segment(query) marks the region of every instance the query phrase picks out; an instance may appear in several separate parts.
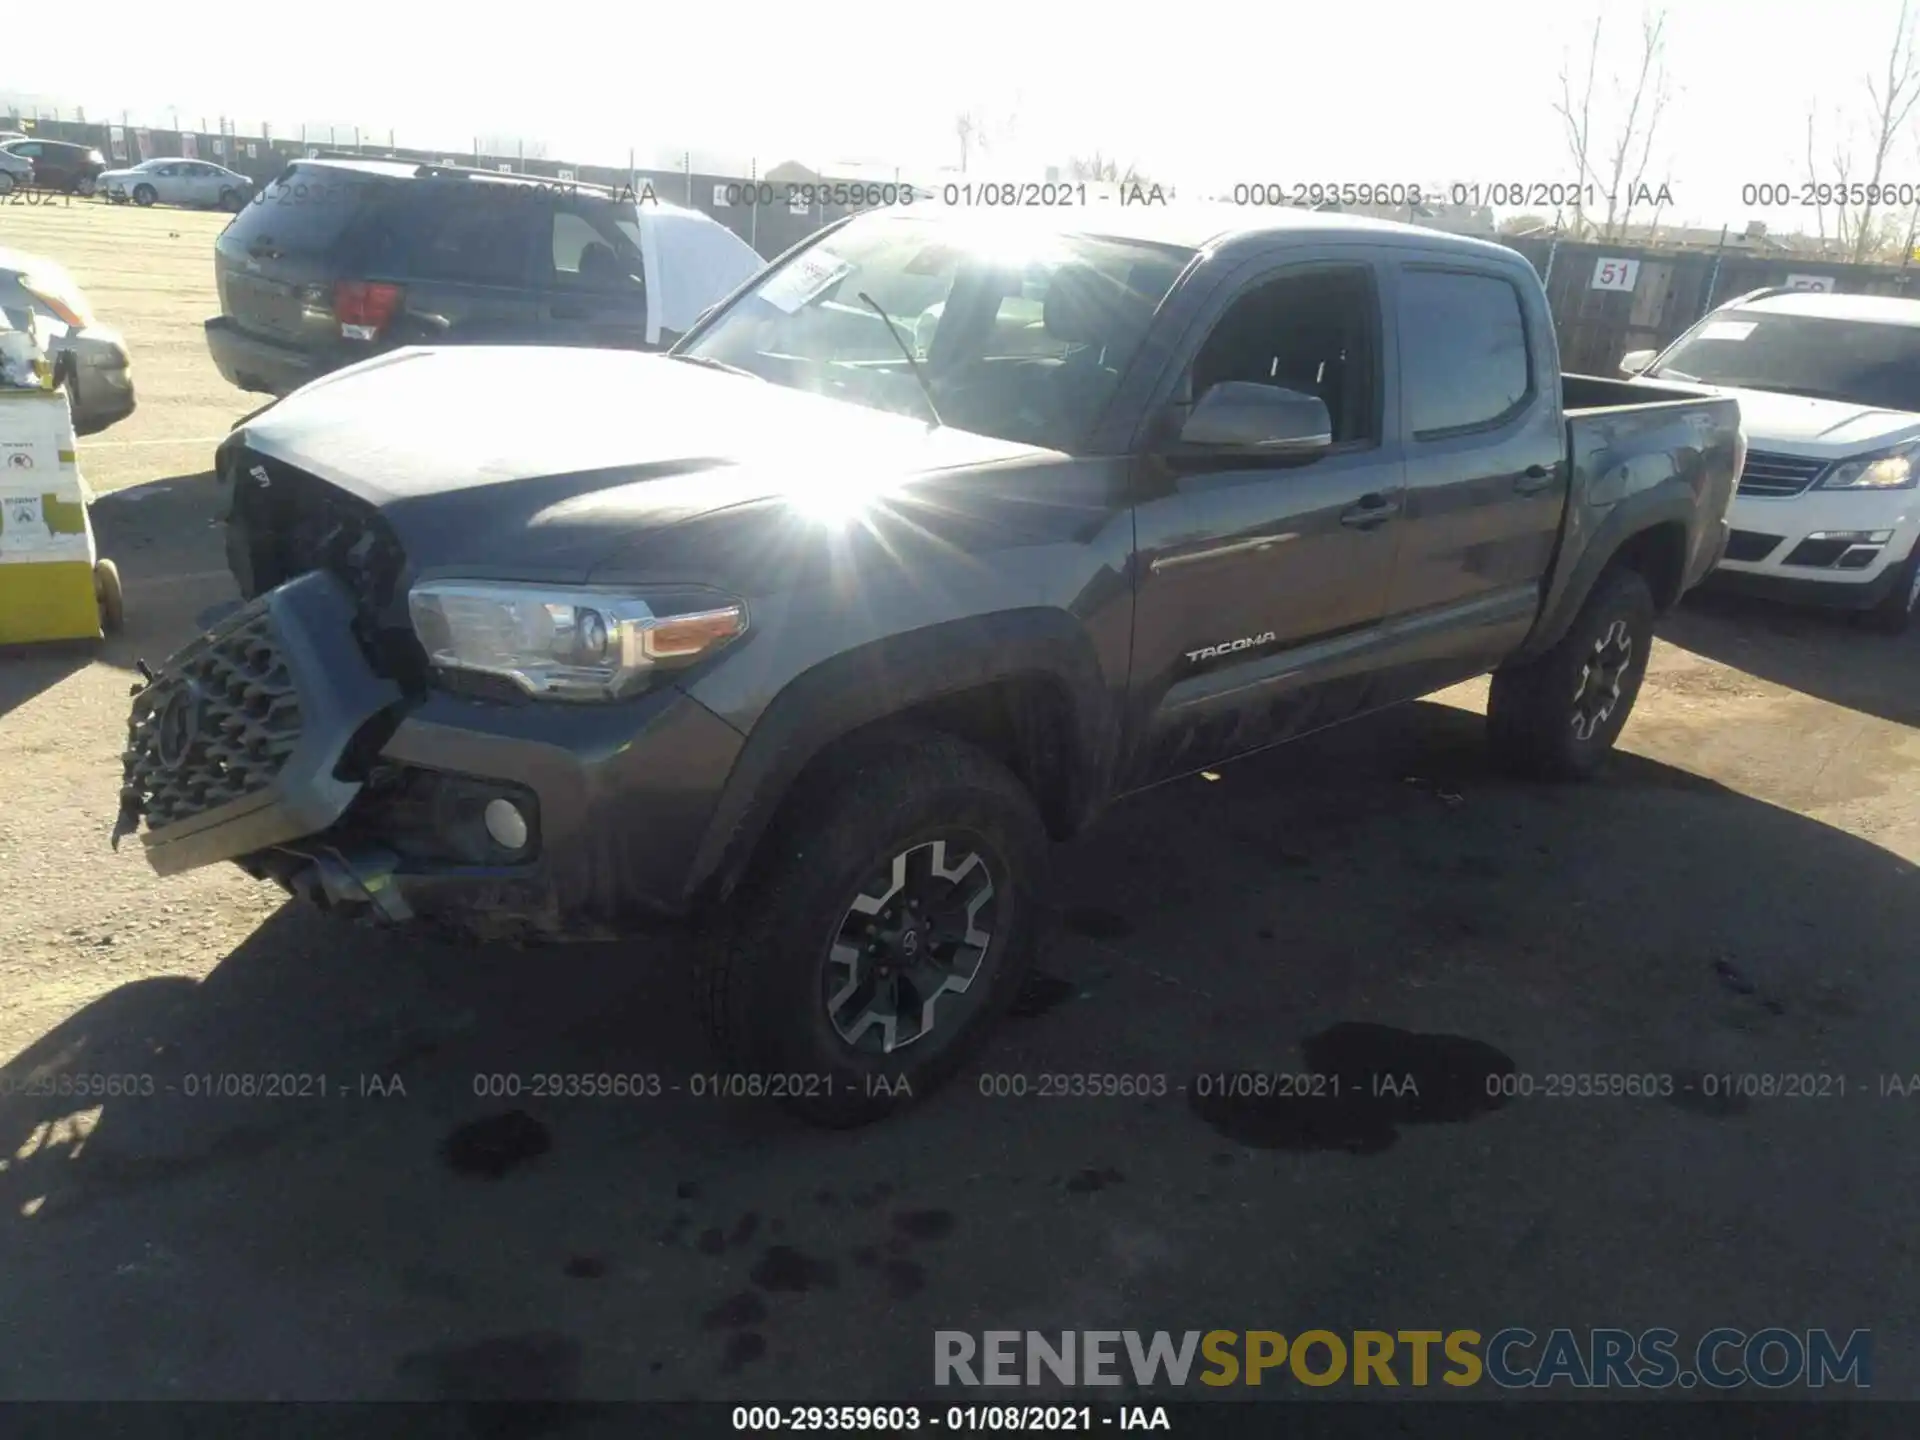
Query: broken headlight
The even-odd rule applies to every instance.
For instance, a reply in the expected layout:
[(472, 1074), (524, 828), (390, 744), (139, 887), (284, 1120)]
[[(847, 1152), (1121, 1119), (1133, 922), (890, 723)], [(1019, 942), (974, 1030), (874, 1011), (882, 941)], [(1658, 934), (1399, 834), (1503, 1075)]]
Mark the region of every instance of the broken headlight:
[(707, 592), (643, 597), (628, 591), (476, 581), (427, 581), (409, 592), (409, 608), (414, 629), (435, 668), (504, 678), (533, 697), (581, 701), (615, 700), (644, 688), (657, 671), (687, 666), (746, 632), (747, 614), (742, 603)]

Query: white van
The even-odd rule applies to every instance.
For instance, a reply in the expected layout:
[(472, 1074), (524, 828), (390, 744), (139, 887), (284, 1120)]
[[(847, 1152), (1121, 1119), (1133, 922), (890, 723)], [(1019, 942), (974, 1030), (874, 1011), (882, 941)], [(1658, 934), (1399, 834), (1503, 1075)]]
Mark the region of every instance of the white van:
[(1740, 297), (1714, 310), (1662, 352), (1634, 351), (1620, 361), (1623, 373), (1649, 380), (1699, 382), (1738, 398), (1749, 450), (1729, 517), (1732, 537), (1713, 579), (1722, 587), (1863, 612), (1881, 629), (1905, 631), (1920, 605), (1920, 316), (1920, 300), (1770, 288)]

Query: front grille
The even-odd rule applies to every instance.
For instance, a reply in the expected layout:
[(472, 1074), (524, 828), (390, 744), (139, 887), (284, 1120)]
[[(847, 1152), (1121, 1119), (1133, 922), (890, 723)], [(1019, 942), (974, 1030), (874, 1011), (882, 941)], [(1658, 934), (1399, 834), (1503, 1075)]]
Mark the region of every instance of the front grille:
[(297, 695), (264, 601), (255, 601), (182, 654), (136, 697), (129, 721), (129, 742), (123, 758), (123, 796), (155, 831), (266, 789), (282, 769), (300, 737), (301, 715)]
[(1829, 462), (1823, 460), (1759, 452), (1749, 452), (1738, 484), (1738, 494), (1768, 498), (1784, 498), (1802, 494)]
[(398, 601), (403, 592), (404, 554), (395, 534), (377, 508), (342, 489), (273, 457), (237, 447), (229, 461), (234, 498), (228, 520), (229, 562), (241, 589), (250, 599), (311, 570), (324, 570), (339, 577), (356, 600), (355, 636), (377, 672), (415, 690), (425, 682), (426, 658)]
[(1730, 534), (1724, 558), (1738, 562), (1756, 563), (1763, 560), (1777, 549), (1785, 537), (1744, 530), (1732, 530)]

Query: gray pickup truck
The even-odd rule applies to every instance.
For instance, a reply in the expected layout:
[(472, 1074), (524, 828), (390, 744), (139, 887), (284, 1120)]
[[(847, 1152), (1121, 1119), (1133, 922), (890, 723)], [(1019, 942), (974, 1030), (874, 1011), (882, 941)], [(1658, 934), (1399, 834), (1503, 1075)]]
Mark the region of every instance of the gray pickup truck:
[(637, 936), (661, 918), (695, 921), (697, 1002), (726, 1061), (822, 1124), (872, 1119), (951, 1074), (1018, 989), (1043, 922), (1047, 842), (1073, 836), (1116, 798), (1488, 671), (1496, 752), (1528, 775), (1581, 778), (1602, 763), (1635, 702), (1657, 617), (1715, 565), (1744, 448), (1736, 401), (1561, 372), (1542, 285), (1521, 256), (1495, 245), (1350, 217), (1117, 208), (1068, 214), (865, 214), (819, 234), (722, 302), (667, 355), (521, 347), (400, 350), (316, 381), (235, 429), (216, 459), (232, 490), (227, 552), (246, 603), (168, 661), (133, 700), (118, 838), (137, 831), (160, 874), (225, 860), (358, 917), (524, 937)]

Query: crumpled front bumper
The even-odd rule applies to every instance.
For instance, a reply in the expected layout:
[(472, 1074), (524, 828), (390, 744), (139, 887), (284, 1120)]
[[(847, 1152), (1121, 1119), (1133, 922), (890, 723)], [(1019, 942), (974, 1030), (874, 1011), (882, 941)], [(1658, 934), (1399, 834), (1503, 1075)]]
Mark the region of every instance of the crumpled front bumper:
[(374, 674), (355, 641), (353, 599), (336, 577), (314, 571), (246, 604), (172, 657), (133, 698), (115, 843), (137, 830), (155, 872), (166, 875), (259, 851), (327, 829), (345, 813), (361, 786), (337, 773), (348, 746), (366, 724), (403, 698), (399, 686)]
[[(139, 827), (151, 864), (164, 875), (225, 859), (322, 904), (384, 921), (431, 920), (474, 934), (537, 937), (604, 934), (638, 918), (680, 916), (692, 904), (693, 866), (742, 743), (739, 732), (671, 685), (610, 705), (517, 704), (435, 692), (411, 696), (374, 672), (354, 637), (352, 599), (340, 580), (314, 572), (270, 591), (173, 658), (135, 700), (118, 837)], [(221, 646), (269, 624), (299, 721), (270, 777), (257, 765), (241, 782), (244, 792), (192, 816), (173, 816), (183, 803), (233, 787), (232, 770), (208, 766), (228, 740), (212, 732), (187, 745), (161, 732), (195, 702), (173, 700), (192, 683), (203, 693), (197, 714), (262, 702), (255, 693), (269, 676), (237, 672)], [(488, 802), (508, 799), (529, 823), (525, 844), (510, 852), (490, 837), (482, 820)], [(172, 810), (154, 827), (156, 800)], [(220, 720), (231, 732), (244, 717)]]

